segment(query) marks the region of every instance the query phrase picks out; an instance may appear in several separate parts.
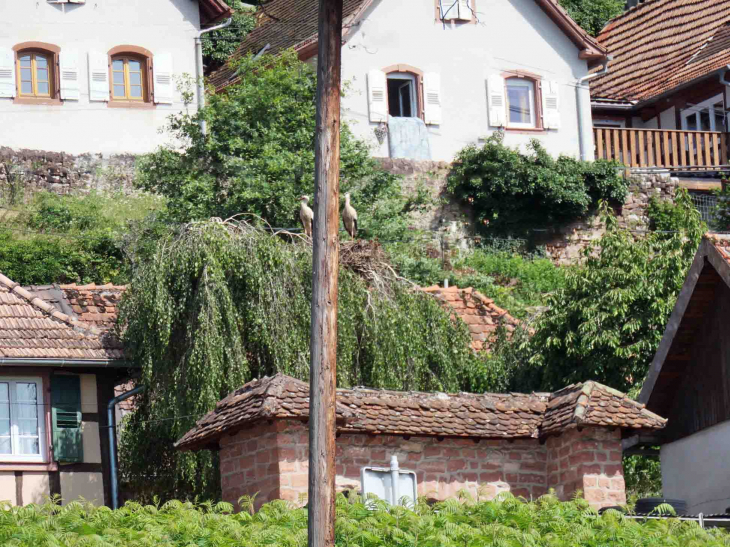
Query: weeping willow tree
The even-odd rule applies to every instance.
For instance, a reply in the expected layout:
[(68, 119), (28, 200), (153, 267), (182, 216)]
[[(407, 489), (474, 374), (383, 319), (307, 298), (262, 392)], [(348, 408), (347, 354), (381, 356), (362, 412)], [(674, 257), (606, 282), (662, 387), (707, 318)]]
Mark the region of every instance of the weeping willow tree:
[[(142, 368), (139, 382), (147, 387), (135, 413), (128, 420), (122, 436), (120, 454), (123, 476), (137, 496), (159, 495), (165, 498), (214, 497), (218, 486), (216, 462), (212, 453), (176, 453), (171, 445), (224, 396), (251, 379), (282, 372), (306, 381), (309, 376), (309, 349), (312, 261), (311, 246), (299, 238), (281, 238), (246, 222), (214, 220), (190, 224), (159, 243), (154, 260), (137, 272), (120, 306), (120, 325), (127, 358)], [(436, 300), (395, 275), (385, 263), (352, 247), (344, 253), (339, 282), (338, 348), (338, 383), (342, 388), (360, 385), (401, 390), (480, 390), (500, 388), (498, 374), (490, 379), (486, 360), (470, 351), (467, 325), (453, 321)], [(154, 492), (145, 489), (154, 482)]]

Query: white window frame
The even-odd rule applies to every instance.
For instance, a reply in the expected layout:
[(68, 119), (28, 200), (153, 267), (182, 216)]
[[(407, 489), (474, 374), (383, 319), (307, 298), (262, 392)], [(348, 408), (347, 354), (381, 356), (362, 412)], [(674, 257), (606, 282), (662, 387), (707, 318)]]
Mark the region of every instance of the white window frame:
[[(505, 97), (507, 124), (507, 128), (522, 128), (533, 129), (537, 127), (536, 87), (536, 83), (533, 79), (515, 77), (505, 78)], [(529, 91), (530, 117), (531, 121), (528, 123), (512, 122), (510, 114), (509, 87), (511, 83), (515, 84), (519, 87), (527, 87)]]
[[(681, 126), (683, 131), (688, 131), (688, 119), (695, 116), (695, 126), (698, 128), (693, 131), (703, 131), (700, 129), (700, 115), (702, 111), (707, 110), (709, 114), (710, 124), (710, 131), (723, 131), (723, 128), (717, 129), (716, 124), (715, 109), (713, 105), (719, 102), (724, 103), (724, 98), (722, 93), (681, 111)], [(727, 113), (723, 111), (723, 114), (727, 121)]]
[[(398, 80), (410, 82), (411, 94), (411, 111), (412, 113), (411, 118), (419, 118), (418, 98), (417, 93), (418, 80), (412, 73), (406, 72), (391, 72), (386, 75), (387, 80)], [(388, 113), (390, 116), (390, 107), (388, 107)], [(386, 95), (388, 95), (388, 91), (386, 88)]]
[(39, 451), (39, 455), (4, 454), (0, 454), (0, 463), (14, 463), (18, 462), (31, 463), (47, 463), (46, 428), (46, 407), (43, 386), (43, 380), (39, 377), (12, 377), (0, 376), (0, 383), (9, 383), (10, 411), (11, 437), (11, 444), (13, 452), (17, 449), (18, 437), (18, 428), (17, 421), (14, 420), (14, 411), (17, 394), (15, 386), (18, 382), (23, 383), (35, 383), (38, 400), (38, 421)]

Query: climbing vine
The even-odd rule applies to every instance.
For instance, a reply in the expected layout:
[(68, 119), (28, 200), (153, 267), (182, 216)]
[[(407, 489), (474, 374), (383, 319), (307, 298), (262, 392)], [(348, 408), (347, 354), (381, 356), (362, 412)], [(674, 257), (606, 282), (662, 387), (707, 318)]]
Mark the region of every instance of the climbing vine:
[[(214, 492), (217, 485), (215, 463), (210, 453), (180, 454), (171, 445), (222, 397), (250, 379), (281, 372), (307, 381), (309, 374), (310, 304), (312, 259), (311, 245), (298, 237), (278, 237), (248, 222), (225, 222), (213, 220), (189, 224), (177, 233), (161, 240), (153, 261), (137, 272), (121, 304), (120, 320), (127, 358), (142, 367), (141, 383), (148, 387), (137, 412), (131, 417), (122, 440), (122, 462), (125, 478), (138, 490), (154, 475), (164, 491), (153, 492), (167, 498)], [(470, 337), (465, 324), (454, 322), (435, 299), (397, 277), (379, 257), (377, 244), (350, 244), (343, 249), (339, 283), (338, 348), (338, 385), (343, 386), (363, 385), (402, 390), (452, 391), (489, 388), (483, 357), (469, 350)]]

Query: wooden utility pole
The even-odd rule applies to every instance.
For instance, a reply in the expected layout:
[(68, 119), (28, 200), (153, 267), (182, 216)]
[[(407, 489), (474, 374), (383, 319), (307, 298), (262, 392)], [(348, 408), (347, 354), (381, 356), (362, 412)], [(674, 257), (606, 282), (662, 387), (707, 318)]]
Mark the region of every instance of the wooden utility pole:
[(319, 0), (319, 13), (316, 130), (315, 143), (315, 195), (313, 233), (313, 287), (311, 312), (310, 415), (309, 424), (308, 547), (334, 547), (335, 495), (336, 372), (339, 246), (340, 95), (343, 0)]

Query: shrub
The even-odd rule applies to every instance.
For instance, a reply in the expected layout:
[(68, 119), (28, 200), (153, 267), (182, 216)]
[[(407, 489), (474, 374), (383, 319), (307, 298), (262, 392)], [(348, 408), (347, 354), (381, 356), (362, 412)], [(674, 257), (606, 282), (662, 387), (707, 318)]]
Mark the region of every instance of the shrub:
[(553, 159), (536, 139), (530, 142), (528, 155), (503, 145), (503, 134), (497, 133), (488, 138), (482, 147), (468, 146), (458, 154), (448, 182), (448, 189), (459, 200), (472, 207), (476, 215), (478, 228), (483, 232), (520, 235), (531, 234), (531, 228), (552, 228), (584, 216), (602, 199), (623, 203), (629, 183), (618, 171), (618, 164), (601, 160), (594, 162), (582, 162), (566, 156)]
[[(581, 499), (563, 504), (550, 494), (529, 503), (506, 494), (493, 501), (449, 500), (430, 507), (422, 500), (413, 508), (393, 507), (372, 498), (365, 503), (358, 496), (352, 494), (348, 500), (340, 493), (336, 501), (335, 544), (340, 547), (463, 547), (496, 546), (562, 547), (583, 546), (630, 547), (683, 546), (724, 547), (730, 542), (730, 535), (722, 529), (701, 529), (698, 523), (668, 519), (640, 521), (628, 519), (615, 510), (599, 515)], [(200, 505), (171, 501), (161, 506), (130, 503), (115, 511), (76, 502), (62, 507), (48, 503), (41, 506), (13, 507), (6, 505), (0, 512), (0, 544), (12, 547), (80, 547), (90, 545), (109, 547), (240, 547), (303, 547), (307, 542), (307, 509), (295, 509), (281, 500), (264, 505), (259, 512), (242, 511), (234, 514), (232, 505), (227, 503), (205, 503)]]

